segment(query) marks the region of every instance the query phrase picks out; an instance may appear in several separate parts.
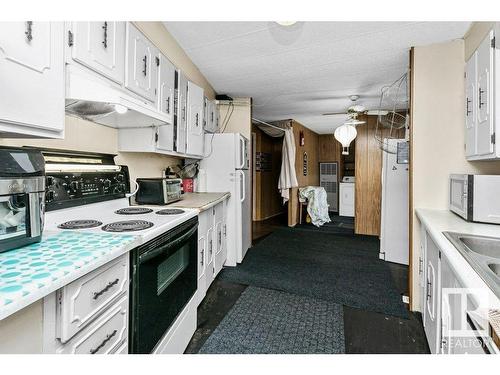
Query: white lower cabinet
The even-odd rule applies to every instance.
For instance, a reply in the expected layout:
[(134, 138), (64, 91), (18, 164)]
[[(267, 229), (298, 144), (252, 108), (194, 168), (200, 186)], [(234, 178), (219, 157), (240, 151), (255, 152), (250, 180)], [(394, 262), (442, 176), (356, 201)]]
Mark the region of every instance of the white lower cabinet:
[(438, 353), (440, 347), (441, 317), (440, 274), (440, 250), (428, 234), (426, 237), (426, 254), (427, 258), (426, 263), (426, 291), (424, 307), (425, 311), (424, 320), (424, 328), (431, 353)]
[[(476, 294), (478, 289), (468, 289), (461, 282), (456, 272), (447, 258), (440, 250), (427, 231), (423, 228), (420, 241), (425, 242), (423, 261), (426, 265), (425, 274), (426, 285), (420, 287), (420, 291), (424, 296), (424, 301), (421, 305), (425, 332), (431, 353), (436, 354), (485, 354), (482, 342), (473, 334), (469, 314), (475, 311), (482, 297)], [(487, 301), (483, 300), (480, 306), (487, 305)]]
[(199, 303), (202, 301), (208, 289), (215, 278), (222, 269), (227, 257), (227, 253), (226, 206), (227, 199), (225, 200), (204, 211), (200, 212), (199, 216), (198, 239), (198, 288), (195, 300)]
[(129, 301), (128, 296), (129, 274), (129, 255), (125, 254), (85, 275), (62, 288), (44, 299), (44, 353), (63, 353), (108, 354), (126, 351), (123, 347), (128, 348), (128, 337)]
[(227, 213), (227, 205), (225, 201), (217, 206), (216, 207), (215, 219), (216, 221), (215, 229), (216, 239), (216, 251), (214, 261), (214, 269), (216, 275), (221, 271), (225, 262), (227, 258), (227, 226), (226, 221)]
[(128, 257), (123, 256), (118, 259), (107, 264), (64, 287), (58, 291), (58, 336), (63, 343), (66, 342), (93, 319), (98, 314), (105, 309), (119, 296), (126, 293), (128, 286), (128, 277), (129, 269)]
[(427, 262), (426, 253), (427, 234), (424, 226), (421, 226), (420, 231), (420, 253), (418, 261), (419, 288), (419, 293), (420, 301), (419, 305), (422, 312), (422, 320), (425, 327), (425, 321), (426, 311), (425, 306), (427, 291), (426, 284), (427, 286), (427, 276), (426, 269), (427, 271), (426, 262)]
[(0, 133), (2, 137), (11, 136), (20, 136), (58, 138), (63, 138), (65, 110), (64, 61), (64, 22), (43, 22), (29, 21), (27, 22), (0, 22)]
[(92, 324), (78, 334), (69, 342), (59, 348), (56, 353), (73, 354), (109, 354), (114, 352), (127, 341), (128, 333), (128, 299), (125, 295), (120, 301), (111, 307)]

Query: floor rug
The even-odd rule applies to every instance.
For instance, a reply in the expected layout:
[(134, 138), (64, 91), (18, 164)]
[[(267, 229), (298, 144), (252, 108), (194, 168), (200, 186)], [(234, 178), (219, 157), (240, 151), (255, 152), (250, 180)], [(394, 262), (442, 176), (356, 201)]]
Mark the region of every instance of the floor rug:
[(328, 301), (272, 290), (250, 286), (246, 289), (233, 307), (201, 348), (199, 353), (206, 354), (321, 354), (344, 353), (345, 349), (343, 326), (343, 309), (341, 305)]
[(222, 280), (286, 292), (330, 301), (349, 306), (401, 317), (408, 318), (408, 312), (397, 289), (387, 264), (378, 258), (379, 252), (379, 240), (371, 236), (346, 235), (296, 230), (292, 228), (282, 228), (274, 232), (249, 250), (243, 262), (236, 267), (225, 267), (220, 276)]

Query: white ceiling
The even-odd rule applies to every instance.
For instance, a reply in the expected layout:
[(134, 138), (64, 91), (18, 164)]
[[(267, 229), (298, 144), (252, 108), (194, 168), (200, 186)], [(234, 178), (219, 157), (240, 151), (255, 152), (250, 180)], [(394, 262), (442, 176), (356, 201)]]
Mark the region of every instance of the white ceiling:
[(379, 103), (380, 88), (396, 80), (406, 71), (409, 59), (408, 54), (410, 47), (462, 38), (469, 26), (470, 22), (300, 22), (288, 27), (281, 26), (274, 22), (164, 22), (167, 28), (213, 86), (217, 93), (238, 97), (253, 97), (253, 116), (266, 121), (293, 118), (318, 133), (330, 133), (345, 120), (345, 116), (322, 116), (322, 113), (343, 111), (351, 104), (348, 95), (356, 94), (360, 96), (358, 103), (370, 109), (376, 109)]

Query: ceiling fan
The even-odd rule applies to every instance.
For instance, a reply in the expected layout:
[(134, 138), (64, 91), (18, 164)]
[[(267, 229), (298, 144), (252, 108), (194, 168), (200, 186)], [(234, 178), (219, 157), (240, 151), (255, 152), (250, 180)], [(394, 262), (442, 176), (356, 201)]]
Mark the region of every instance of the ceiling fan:
[(354, 121), (358, 121), (356, 124), (365, 123), (357, 120), (357, 117), (362, 114), (367, 115), (384, 115), (389, 111), (377, 110), (368, 110), (363, 106), (355, 103), (361, 97), (358, 95), (350, 95), (349, 98), (353, 103), (352, 105), (348, 107), (346, 111), (338, 112), (333, 112), (323, 113), (322, 116), (343, 115), (347, 115), (349, 120), (350, 119)]

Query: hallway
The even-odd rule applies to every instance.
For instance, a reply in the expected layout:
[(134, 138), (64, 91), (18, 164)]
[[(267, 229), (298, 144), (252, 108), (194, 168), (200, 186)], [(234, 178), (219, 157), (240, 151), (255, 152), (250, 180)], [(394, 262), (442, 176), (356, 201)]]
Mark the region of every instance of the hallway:
[(378, 259), (378, 241), (375, 237), (336, 233), (331, 230), (299, 226), (295, 228), (279, 228), (256, 244), (249, 252), (243, 263), (236, 268), (225, 268), (208, 292), (198, 311), (198, 328), (186, 352), (193, 353), (428, 353), (428, 348), (419, 316), (408, 312), (400, 296), (407, 293), (407, 267), (391, 264)]

